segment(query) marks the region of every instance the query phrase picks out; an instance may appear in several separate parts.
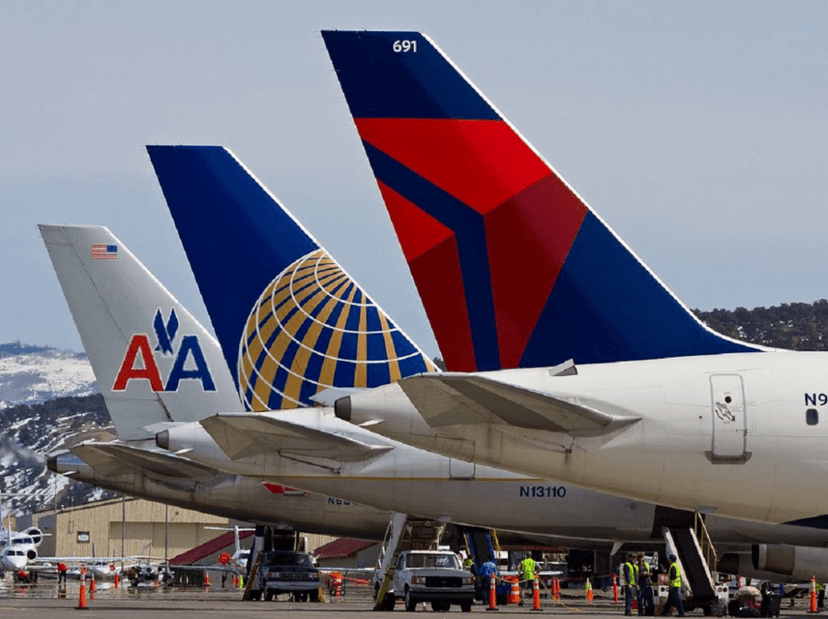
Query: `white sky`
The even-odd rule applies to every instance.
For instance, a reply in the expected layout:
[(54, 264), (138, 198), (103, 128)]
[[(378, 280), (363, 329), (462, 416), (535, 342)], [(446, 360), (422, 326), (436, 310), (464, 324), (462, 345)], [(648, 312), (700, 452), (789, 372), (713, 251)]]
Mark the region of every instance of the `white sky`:
[(143, 146), (148, 143), (220, 144), (230, 147), (429, 354), (438, 352), (320, 37), (320, 28), (412, 29), (427, 32), (594, 208), (689, 306), (703, 309), (765, 306), (828, 297), (828, 215), (825, 210), (828, 193), (828, 2), (510, 2), (498, 1), (336, 2), (110, 1), (0, 2), (0, 343), (13, 340), (83, 350), (35, 225), (39, 223), (106, 224), (205, 324), (209, 323)]

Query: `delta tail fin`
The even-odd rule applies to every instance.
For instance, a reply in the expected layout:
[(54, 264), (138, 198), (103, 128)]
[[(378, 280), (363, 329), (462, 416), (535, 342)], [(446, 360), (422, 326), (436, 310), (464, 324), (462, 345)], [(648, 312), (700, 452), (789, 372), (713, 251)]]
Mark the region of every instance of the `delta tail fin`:
[(241, 407), (217, 341), (197, 321), (160, 283), (117, 237), (103, 226), (40, 225), (40, 231), (120, 440), (155, 438), (155, 431), (143, 429), (159, 423), (196, 421), (219, 412), (238, 411)]
[(570, 358), (580, 364), (750, 351), (758, 349), (724, 337), (705, 327), (656, 277), (425, 34), (417, 32), (323, 31), (322, 35), (448, 369), (455, 371), (475, 371), (556, 365)]
[(410, 375), (434, 370), (428, 358), (231, 152), (219, 146), (157, 146), (146, 147), (239, 392), (247, 410), (262, 411), (313, 405), (312, 397), (329, 388), (377, 387)]

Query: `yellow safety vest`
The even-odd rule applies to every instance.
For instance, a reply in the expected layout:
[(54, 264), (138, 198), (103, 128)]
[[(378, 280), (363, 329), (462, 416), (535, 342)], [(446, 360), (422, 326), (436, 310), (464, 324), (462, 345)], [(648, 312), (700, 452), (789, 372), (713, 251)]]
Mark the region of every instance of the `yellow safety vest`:
[(673, 587), (681, 587), (681, 569), (677, 562), (673, 562), (670, 567), (671, 571), (675, 567), (675, 577), (669, 586)]
[(522, 575), (523, 580), (530, 580), (534, 579), (535, 570), (536, 566), (536, 562), (530, 557), (528, 557), (520, 563)]
[(625, 584), (629, 586), (636, 586), (638, 578), (638, 570), (636, 565), (631, 562), (628, 562), (623, 565), (627, 568), (624, 573), (625, 580)]

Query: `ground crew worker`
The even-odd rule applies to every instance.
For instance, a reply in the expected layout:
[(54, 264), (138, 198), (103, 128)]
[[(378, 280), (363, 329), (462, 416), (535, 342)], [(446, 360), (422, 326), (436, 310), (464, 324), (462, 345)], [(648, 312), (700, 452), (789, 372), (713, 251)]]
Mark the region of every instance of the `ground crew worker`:
[(641, 616), (654, 616), (654, 600), (651, 576), (651, 568), (649, 563), (647, 563), (643, 554), (639, 554), (638, 559), (638, 614)]
[(623, 564), (622, 574), (625, 598), (625, 615), (630, 616), (632, 607), (632, 601), (636, 599), (637, 595), (637, 562), (635, 554), (631, 553), (627, 557), (628, 561)]
[(523, 606), (523, 591), (532, 591), (533, 583), (537, 569), (537, 563), (530, 555), (523, 559), (519, 565), (521, 585), (521, 598), (519, 604)]
[(677, 562), (676, 556), (672, 554), (668, 558), (670, 562), (669, 573), (669, 591), (666, 603), (661, 614), (665, 617), (674, 605), (677, 610), (679, 617), (684, 617), (685, 613), (681, 596), (681, 569)]
[(58, 584), (66, 584), (66, 580), (68, 569), (65, 563), (59, 562), (57, 567), (58, 571)]
[(491, 579), (497, 577), (498, 571), (497, 564), (490, 558), (480, 566), (479, 575), (475, 584), (476, 592), (476, 596), (483, 600), (487, 599)]
[(470, 570), (468, 571), (473, 571), (474, 562), (470, 555), (469, 557), (464, 558), (462, 565), (463, 569)]

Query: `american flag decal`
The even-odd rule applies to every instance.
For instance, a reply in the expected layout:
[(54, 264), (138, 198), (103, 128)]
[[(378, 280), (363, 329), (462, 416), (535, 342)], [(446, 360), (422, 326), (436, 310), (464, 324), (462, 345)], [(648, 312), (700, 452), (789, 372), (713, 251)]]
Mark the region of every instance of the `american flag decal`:
[(117, 245), (97, 244), (93, 244), (91, 247), (91, 259), (116, 259), (118, 256), (118, 249)]

